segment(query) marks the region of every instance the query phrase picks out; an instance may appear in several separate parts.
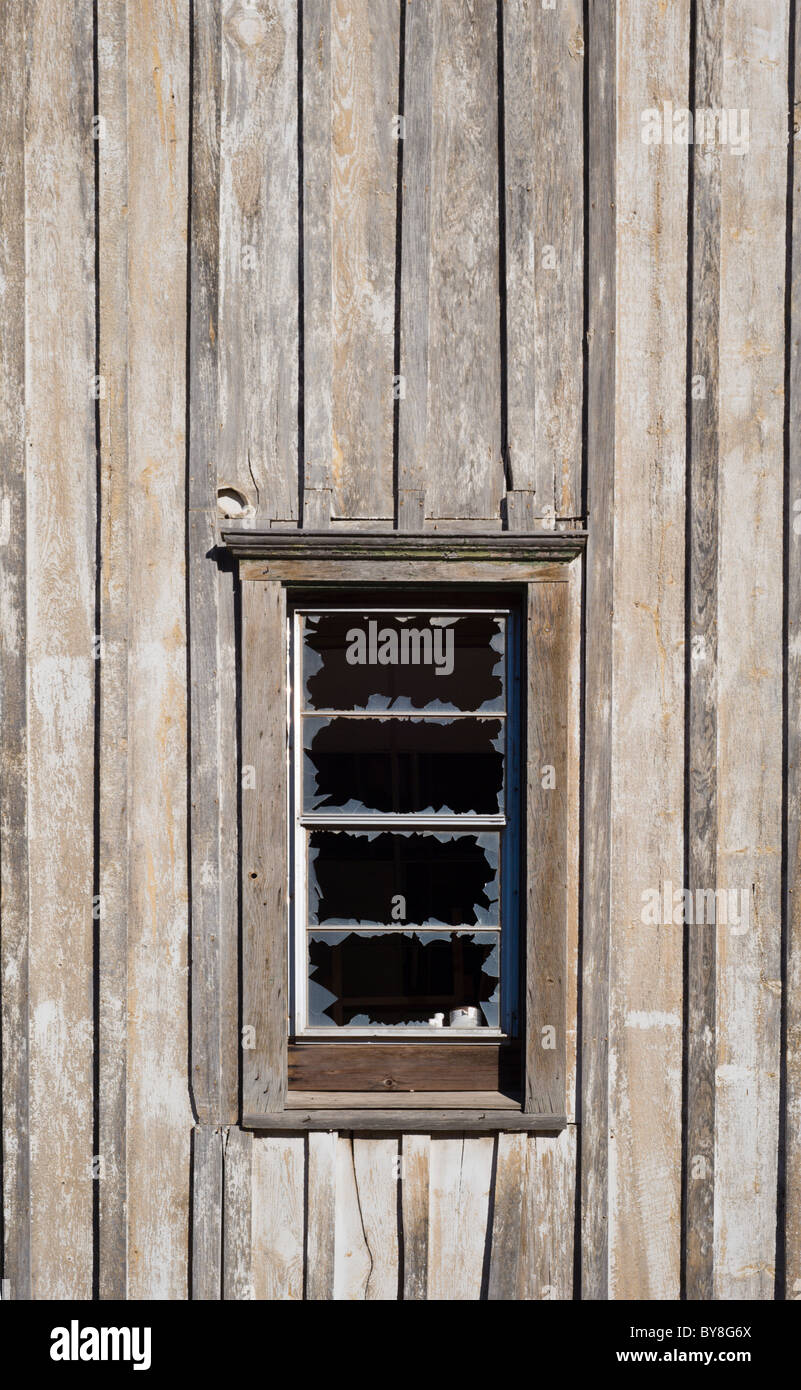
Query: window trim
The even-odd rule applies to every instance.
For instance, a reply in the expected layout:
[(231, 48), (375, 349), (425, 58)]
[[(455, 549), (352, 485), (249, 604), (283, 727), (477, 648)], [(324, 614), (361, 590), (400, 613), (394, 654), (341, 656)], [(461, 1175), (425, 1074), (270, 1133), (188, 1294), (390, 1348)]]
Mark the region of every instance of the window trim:
[[(254, 788), (242, 791), (243, 1014), (242, 1126), (259, 1130), (366, 1129), (436, 1130), (452, 1129), (557, 1131), (567, 1125), (566, 1116), (567, 736), (569, 647), (568, 562), (582, 553), (584, 532), (546, 533), (533, 537), (497, 533), (467, 537), (225, 532), (222, 538), (242, 557), (242, 768), (254, 768)], [(543, 789), (541, 777), (528, 775), (522, 849), (528, 860), (524, 901), (525, 962), (523, 1042), (524, 1090), (520, 1103), (501, 1093), (443, 1093), (391, 1098), (371, 1093), (288, 1092), (288, 971), (287, 832), (288, 765), (286, 588), (291, 584), (358, 586), (498, 585), (526, 584), (526, 767), (555, 766), (556, 789)], [(542, 1028), (554, 1028), (555, 1046), (542, 1047)]]

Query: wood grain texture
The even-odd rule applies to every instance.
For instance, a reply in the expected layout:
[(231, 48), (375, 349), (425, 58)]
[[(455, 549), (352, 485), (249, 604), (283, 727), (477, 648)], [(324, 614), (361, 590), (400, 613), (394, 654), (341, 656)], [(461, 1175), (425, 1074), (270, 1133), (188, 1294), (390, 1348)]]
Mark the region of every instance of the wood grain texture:
[(335, 1236), (337, 1135), (329, 1132), (310, 1133), (307, 1142), (307, 1212), (305, 1257), (306, 1285), (305, 1298), (309, 1301), (328, 1301), (334, 1298), (335, 1266)]
[(529, 1136), (528, 1140), (527, 1177), (522, 1216), (521, 1251), (517, 1297), (522, 1300), (535, 1301), (569, 1300), (574, 1297), (573, 1279), (575, 1226), (574, 1215), (576, 1192), (576, 1128), (569, 1125), (558, 1137)]
[(224, 1203), (223, 1243), (223, 1298), (232, 1301), (247, 1301), (253, 1298), (252, 1269), (252, 1221), (253, 1189), (252, 1170), (253, 1136), (247, 1131), (233, 1126), (224, 1131), (223, 1151)]
[(219, 434), (218, 388), (219, 226), (221, 64), (221, 19), (219, 7), (204, 0), (193, 8), (191, 227), (189, 285), (189, 393), (188, 566), (191, 777), (190, 799), (192, 968), (192, 1098), (200, 1122), (207, 1124), (237, 1121), (238, 1063), (235, 1022), (237, 1014), (236, 940), (236, 721), (230, 717), (236, 698), (233, 574), (215, 560)]
[(527, 887), (525, 915), (525, 994), (524, 1109), (529, 1113), (564, 1115), (566, 1102), (566, 1016), (565, 1009), (567, 916), (568, 672), (569, 661), (568, 590), (567, 584), (535, 585), (529, 587), (527, 604), (526, 747), (526, 811), (525, 880)]
[(791, 115), (792, 138), (788, 148), (792, 174), (790, 217), (792, 238), (790, 270), (788, 339), (785, 344), (789, 369), (786, 458), (789, 510), (785, 517), (788, 638), (785, 656), (787, 779), (786, 874), (785, 924), (786, 928), (786, 1086), (783, 1153), (785, 1192), (785, 1231), (778, 1236), (783, 1245), (784, 1285), (776, 1293), (791, 1299), (801, 1298), (801, 648), (794, 638), (801, 628), (801, 421), (801, 36), (796, 14), (793, 51), (789, 52), (795, 105)]
[(127, 52), (126, 7), (117, 0), (101, 0), (97, 7), (98, 113), (104, 125), (97, 145), (98, 175), (99, 374), (104, 385), (100, 401), (100, 617), (99, 794), (99, 853), (102, 912), (98, 934), (98, 1031), (99, 1149), (105, 1174), (99, 1184), (99, 1291), (102, 1299), (124, 1299), (127, 1287), (126, 1148), (127, 1102), (128, 756), (129, 514), (128, 439), (128, 169)]
[(520, 1090), (520, 1047), (445, 1045), (408, 1043), (404, 1040), (395, 1046), (387, 1045), (324, 1043), (290, 1044), (288, 1050), (288, 1091), (369, 1092), (385, 1101), (392, 1094), (405, 1092), (408, 1103), (414, 1103), (413, 1094), (422, 1091), (495, 1091), (508, 1087)]
[(507, 369), (509, 467), (513, 488), (534, 490), (538, 515), (576, 515), (581, 508), (582, 344), (584, 325), (583, 248), (584, 184), (583, 110), (584, 46), (582, 6), (579, 0), (570, 0), (546, 9), (539, 0), (513, 0), (502, 7), (503, 18)]
[(323, 1130), (356, 1132), (373, 1131), (401, 1131), (405, 1133), (464, 1132), (487, 1134), (507, 1130), (555, 1133), (567, 1126), (565, 1115), (528, 1114), (520, 1110), (512, 1110), (496, 1102), (472, 1109), (461, 1109), (454, 1105), (439, 1109), (432, 1105), (428, 1108), (401, 1110), (397, 1107), (386, 1109), (368, 1107), (325, 1109), (318, 1105), (306, 1107), (290, 1105), (287, 1110), (267, 1113), (244, 1113), (243, 1123), (246, 1128), (269, 1133)]
[[(334, 515), (347, 518), (393, 516), (393, 390), (397, 144), (392, 124), (398, 110), (399, 0), (329, 0), (331, 81), (324, 119), (311, 128), (324, 128), (331, 173), (330, 217), (331, 221), (332, 411), (331, 454)], [(306, 141), (303, 160), (314, 164), (316, 150)], [(321, 383), (316, 378), (307, 378), (307, 400)], [(304, 119), (317, 86), (311, 84), (304, 105)], [(305, 190), (304, 212), (309, 214), (313, 188)], [(306, 63), (316, 63), (316, 45), (305, 52)], [(310, 266), (314, 264), (313, 246), (304, 238)], [(310, 228), (319, 225), (312, 216)]]
[(193, 1221), (191, 1234), (192, 1246), (192, 1266), (191, 1298), (195, 1301), (219, 1300), (222, 1295), (221, 1277), (222, 1269), (223, 1151), (224, 1136), (218, 1127), (202, 1125), (194, 1129), (192, 1137), (192, 1203)]
[(188, 11), (160, 0), (149, 6), (128, 6), (129, 442), (130, 552), (139, 561), (129, 567), (129, 713), (128, 1115), (127, 1197), (130, 1298), (186, 1298), (188, 1289), (189, 1154), (192, 1122), (187, 1073), (189, 1039), (188, 1004), (187, 724), (184, 514), (186, 471), (186, 326), (189, 85)]
[[(687, 635), (689, 640), (688, 741), (688, 888), (692, 894), (717, 883), (717, 611), (719, 430), (718, 426), (720, 299), (720, 149), (698, 145), (691, 153), (690, 181), (692, 242), (688, 249), (692, 267), (688, 406), (690, 456), (688, 462), (689, 562), (687, 604)], [(710, 1299), (713, 1295), (716, 975), (716, 932), (703, 926), (689, 927), (687, 940), (686, 1153), (684, 1216), (685, 1267), (684, 1280), (687, 1299)], [(716, 0), (703, 0), (696, 5), (693, 86), (695, 109), (721, 108), (723, 65), (723, 6)]]
[(289, 0), (226, 0), (223, 4), (219, 206), (220, 212), (219, 317), (219, 440), (217, 460), (219, 483), (240, 490), (259, 518), (297, 517), (298, 397), (298, 196), (297, 123), (297, 6)]
[(243, 1028), (255, 1030), (243, 1050), (243, 1104), (245, 1113), (267, 1114), (284, 1109), (287, 1084), (287, 955), (286, 820), (287, 816), (286, 769), (287, 748), (285, 594), (281, 585), (245, 583), (243, 590), (243, 689), (259, 693), (259, 698), (244, 701), (242, 726), (243, 810), (242, 890), (243, 898)]
[(680, 1236), (683, 960), (681, 927), (648, 924), (644, 894), (683, 881), (685, 355), (673, 346), (685, 344), (687, 146), (649, 145), (641, 139), (641, 115), (658, 92), (670, 90), (677, 105), (686, 105), (688, 81), (689, 0), (664, 8), (656, 0), (619, 7), (618, 81), (621, 157), (618, 167), (618, 317), (616, 498), (614, 578), (615, 582), (612, 823), (613, 940), (610, 1021), (610, 1239), (611, 1293), (614, 1298), (678, 1298), (680, 1286)]
[[(484, 0), (444, 0), (439, 6), (411, 6), (407, 15), (404, 176), (415, 178), (403, 200), (401, 290), (401, 369), (407, 396), (399, 401), (399, 473), (402, 487), (424, 488), (430, 516), (497, 518), (504, 485), (500, 450), (500, 308), (498, 271), (497, 54), (494, 7)], [(426, 343), (411, 343), (416, 335), (425, 335)]]
[(399, 1254), (398, 1223), (400, 1144), (398, 1135), (365, 1135), (353, 1137), (353, 1168), (365, 1241), (370, 1261), (370, 1267), (364, 1290), (364, 1300), (369, 1301), (393, 1301), (399, 1299)]
[(32, 1295), (36, 1298), (89, 1298), (92, 1290), (93, 915), (94, 688), (96, 464), (94, 377), (95, 364), (93, 84), (91, 10), (84, 4), (62, 0), (46, 8), (26, 3), (26, 285), (27, 571), (29, 727), (30, 1039), (30, 1170)]
[(427, 1299), (428, 1277), (430, 1158), (431, 1140), (428, 1134), (412, 1135), (404, 1134), (401, 1139), (401, 1185), (403, 1252), (403, 1301), (423, 1301)]
[(368, 1246), (355, 1169), (353, 1136), (341, 1133), (336, 1138), (336, 1203), (335, 1226), (335, 1273), (334, 1298), (338, 1301), (361, 1301), (365, 1299), (372, 1268), (372, 1257)]
[(25, 329), (25, 239), (24, 102), (19, 95), (25, 91), (25, 6), (17, 5), (0, 9), (0, 50), (5, 78), (0, 103), (0, 317), (4, 329), (0, 358), (0, 556), (3, 564), (0, 585), (0, 940), (0, 994), (2, 1013), (3, 1270), (10, 1299), (25, 1300), (31, 1297), (30, 1241), (29, 1056), (29, 966), (27, 706)]
[(493, 1191), (493, 1209), (488, 1298), (492, 1301), (514, 1301), (517, 1296), (522, 1248), (523, 1212), (527, 1182), (527, 1165), (528, 1147), (531, 1142), (525, 1134), (500, 1133), (497, 1140), (496, 1167)]
[(492, 1181), (494, 1142), (492, 1137), (468, 1137), (457, 1135), (432, 1135), (430, 1153), (430, 1182), (428, 1299), (432, 1301), (478, 1301), (482, 1295), (488, 1231), (490, 1189)]
[(767, 13), (752, 0), (744, 0), (725, 21), (722, 105), (728, 110), (750, 111), (750, 147), (746, 156), (721, 151), (721, 283), (718, 685), (718, 885), (745, 892), (749, 921), (717, 929), (717, 1067), (714, 1288), (716, 1299), (773, 1298), (775, 1266), (781, 987), (781, 871), (782, 567), (779, 543), (783, 518), (784, 273), (785, 269), (787, 4), (779, 2)]
[(608, 1298), (608, 1153), (609, 1133), (608, 1050), (611, 913), (611, 813), (613, 677), (612, 660), (612, 619), (614, 598), (615, 346), (616, 278), (617, 9), (598, 0), (589, 0), (587, 47), (589, 127), (587, 156), (589, 160), (587, 394), (587, 505), (591, 522), (587, 544), (585, 602), (586, 684), (583, 762), (584, 833), (582, 875), (582, 997), (580, 1077), (581, 1101), (581, 1297), (595, 1300)]
[(283, 1301), (303, 1299), (304, 1232), (304, 1193), (305, 1139), (301, 1137), (263, 1137), (253, 1143), (252, 1243), (253, 1297), (258, 1300)]

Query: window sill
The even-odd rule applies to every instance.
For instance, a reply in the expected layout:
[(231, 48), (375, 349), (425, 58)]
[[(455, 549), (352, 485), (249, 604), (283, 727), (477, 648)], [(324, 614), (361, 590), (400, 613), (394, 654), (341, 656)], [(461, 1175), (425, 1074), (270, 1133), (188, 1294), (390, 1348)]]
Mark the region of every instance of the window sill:
[(356, 1092), (290, 1092), (287, 1098), (287, 1108), (277, 1113), (244, 1116), (244, 1128), (269, 1131), (282, 1130), (317, 1131), (321, 1130), (430, 1132), (435, 1131), (506, 1131), (557, 1132), (567, 1127), (566, 1115), (524, 1113), (518, 1100), (504, 1092), (421, 1092), (390, 1096)]

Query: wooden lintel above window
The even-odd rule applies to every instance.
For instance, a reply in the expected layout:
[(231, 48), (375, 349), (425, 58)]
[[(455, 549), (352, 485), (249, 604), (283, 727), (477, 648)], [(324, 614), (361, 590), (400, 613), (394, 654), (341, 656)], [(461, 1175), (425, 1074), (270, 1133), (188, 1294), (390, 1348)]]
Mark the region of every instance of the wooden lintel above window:
[(588, 536), (585, 529), (547, 530), (532, 533), (496, 532), (446, 536), (441, 533), (355, 532), (337, 534), (330, 531), (317, 532), (300, 529), (295, 532), (226, 527), (221, 530), (222, 544), (239, 558), (268, 561), (271, 567), (265, 577), (281, 579), (281, 565), (292, 562), (327, 561), (355, 562), (364, 561), (437, 561), (444, 566), (456, 563), (474, 563), (481, 566), (494, 562), (530, 564), (545, 561), (570, 561), (582, 553)]

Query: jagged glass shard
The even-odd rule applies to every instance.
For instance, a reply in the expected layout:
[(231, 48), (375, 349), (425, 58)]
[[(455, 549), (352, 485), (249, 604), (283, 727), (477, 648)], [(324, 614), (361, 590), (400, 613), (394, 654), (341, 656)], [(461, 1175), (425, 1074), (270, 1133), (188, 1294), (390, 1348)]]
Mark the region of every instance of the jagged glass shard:
[(466, 814), (487, 815), (504, 813), (503, 779), (504, 721), (500, 719), (334, 718), (308, 716), (304, 719), (303, 812), (337, 811), (345, 815), (372, 813)]
[(306, 614), (303, 620), (303, 680), (304, 708), (311, 710), (357, 711), (362, 710), (493, 711), (505, 709), (504, 668), (505, 618), (474, 612), (457, 616), (422, 614), (400, 615), (365, 611)]
[(465, 833), (450, 831), (385, 831), (381, 832), (314, 830), (309, 835), (308, 866), (308, 922), (314, 926), (411, 924), (421, 926), (437, 923), (449, 926), (497, 926), (499, 922), (499, 834), (491, 832)]
[(308, 940), (309, 962), (308, 1020), (311, 1027), (350, 1028), (372, 1026), (426, 1028), (437, 1013), (443, 1014), (446, 1034), (450, 1011), (466, 1007), (478, 1008), (478, 1027), (498, 1028), (499, 966), (499, 942), (497, 932), (354, 932), (310, 932)]

